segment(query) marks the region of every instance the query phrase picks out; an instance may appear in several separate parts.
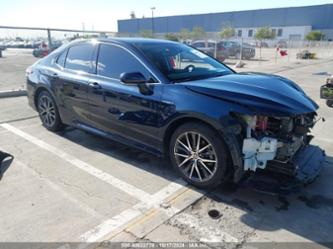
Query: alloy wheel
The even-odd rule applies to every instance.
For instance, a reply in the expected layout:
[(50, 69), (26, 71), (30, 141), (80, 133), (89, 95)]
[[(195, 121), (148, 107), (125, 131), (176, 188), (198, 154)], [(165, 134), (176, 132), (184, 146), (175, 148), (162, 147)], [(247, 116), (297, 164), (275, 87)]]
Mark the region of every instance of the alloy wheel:
[(42, 120), (42, 121), (46, 126), (51, 127), (55, 124), (56, 120), (56, 112), (53, 100), (49, 97), (45, 95), (43, 95), (39, 100), (38, 107), (39, 113)]
[(215, 150), (213, 146), (209, 141), (209, 140), (199, 133), (190, 131), (192, 132), (186, 132), (180, 135), (176, 140), (174, 147), (174, 155), (178, 166), (185, 176), (189, 179), (195, 181), (201, 182), (205, 182), (211, 179), (214, 175), (217, 169), (218, 162), (217, 157)]

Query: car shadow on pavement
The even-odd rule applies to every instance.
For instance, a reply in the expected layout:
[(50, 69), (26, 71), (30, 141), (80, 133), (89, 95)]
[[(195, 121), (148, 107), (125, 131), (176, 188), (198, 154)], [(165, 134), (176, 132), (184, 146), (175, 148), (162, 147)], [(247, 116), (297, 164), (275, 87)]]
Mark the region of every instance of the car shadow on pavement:
[[(331, 242), (333, 235), (332, 225), (333, 221), (333, 157), (327, 156), (325, 164), (321, 173), (315, 182), (307, 186), (295, 187), (290, 188), (289, 191), (276, 191), (277, 188), (271, 186), (262, 188), (257, 188), (264, 183), (268, 185), (273, 183), (266, 180), (253, 185), (246, 181), (238, 185), (232, 184), (225, 184), (207, 193), (203, 200), (209, 200), (215, 203), (215, 207), (226, 206), (238, 210), (241, 214), (238, 218), (240, 223), (244, 226), (263, 232), (275, 232), (282, 229), (311, 241), (322, 242)], [(103, 154), (124, 162), (140, 169), (164, 178), (171, 182), (179, 178), (172, 168), (169, 160), (157, 157), (148, 153), (139, 150), (108, 139), (73, 128), (67, 128), (62, 132), (56, 133), (62, 137), (89, 149)], [(237, 219), (237, 217), (229, 217), (232, 219)], [(262, 177), (268, 177), (264, 173)], [(192, 205), (197, 206), (199, 202)], [(256, 178), (261, 179), (261, 176)]]
[[(225, 205), (230, 205), (234, 208), (239, 210), (239, 222), (248, 227), (255, 229), (256, 233), (262, 234), (273, 241), (295, 241), (295, 234), (307, 240), (319, 243), (332, 243), (333, 233), (332, 225), (333, 221), (333, 157), (327, 156), (324, 167), (316, 180), (312, 183), (306, 186), (292, 186), (289, 190), (277, 191), (275, 187), (264, 188), (258, 187), (260, 184), (254, 186), (249, 185), (245, 182), (237, 186), (232, 185), (222, 186), (208, 195), (213, 201)], [(278, 236), (281, 229), (293, 234), (291, 238)], [(261, 235), (258, 239), (263, 238)], [(275, 184), (273, 180), (271, 184)], [(277, 232), (277, 236), (273, 234)], [(270, 182), (266, 181), (267, 185)], [(268, 189), (273, 191), (266, 191)]]

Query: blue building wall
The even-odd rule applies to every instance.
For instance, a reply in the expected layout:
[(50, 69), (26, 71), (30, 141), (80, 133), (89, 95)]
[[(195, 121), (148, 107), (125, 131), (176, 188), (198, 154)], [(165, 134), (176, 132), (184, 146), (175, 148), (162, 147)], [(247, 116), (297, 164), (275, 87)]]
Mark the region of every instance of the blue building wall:
[[(333, 4), (326, 4), (324, 5), (298, 7), (267, 9), (219, 13), (200, 14), (192, 15), (174, 16), (160, 17), (154, 18), (155, 28), (155, 32), (160, 33), (178, 32), (183, 28), (191, 29), (195, 26), (199, 26), (204, 28), (206, 32), (218, 32), (224, 24), (231, 23), (236, 28), (258, 27), (267, 26), (312, 26), (312, 29), (317, 29), (321, 30), (326, 29), (333, 29)], [(137, 33), (141, 30), (152, 30), (152, 22), (151, 18), (118, 20), (118, 32), (125, 33)]]

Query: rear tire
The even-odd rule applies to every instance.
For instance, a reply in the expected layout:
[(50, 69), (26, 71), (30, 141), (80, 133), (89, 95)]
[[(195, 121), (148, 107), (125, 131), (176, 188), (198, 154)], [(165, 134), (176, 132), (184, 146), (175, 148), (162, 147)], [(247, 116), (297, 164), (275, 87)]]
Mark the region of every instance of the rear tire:
[(205, 124), (194, 122), (196, 123), (187, 123), (176, 129), (171, 138), (169, 149), (169, 157), (175, 170), (188, 182), (198, 188), (212, 188), (217, 186), (227, 179), (227, 168), (228, 156), (227, 149), (219, 134), (214, 130)]
[(333, 100), (327, 100), (326, 102), (327, 106), (333, 108)]
[(43, 91), (39, 93), (37, 101), (37, 109), (41, 120), (44, 127), (51, 131), (58, 131), (63, 129), (64, 127), (59, 114), (58, 109), (54, 100), (50, 93), (46, 91)]

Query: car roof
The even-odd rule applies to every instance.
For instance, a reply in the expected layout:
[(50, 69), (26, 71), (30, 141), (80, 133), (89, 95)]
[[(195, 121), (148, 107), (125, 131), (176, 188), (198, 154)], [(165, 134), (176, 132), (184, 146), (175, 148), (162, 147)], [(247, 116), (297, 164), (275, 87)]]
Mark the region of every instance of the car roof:
[(113, 38), (98, 38), (95, 40), (102, 42), (108, 42), (112, 43), (113, 42), (125, 44), (129, 45), (133, 45), (135, 43), (147, 43), (152, 44), (150, 43), (163, 44), (167, 43), (174, 44), (178, 42), (176, 42), (167, 40), (148, 38), (129, 38), (127, 37), (117, 38), (111, 37)]
[(179, 44), (179, 42), (177, 42), (166, 40), (157, 39), (147, 38), (118, 38), (111, 37), (113, 38), (101, 38), (81, 39), (77, 39), (67, 44), (66, 43), (67, 47), (72, 45), (81, 43), (90, 42), (96, 42), (111, 43), (115, 43), (126, 46), (132, 46), (136, 44), (134, 43), (142, 43), (153, 44), (151, 43), (160, 44)]

